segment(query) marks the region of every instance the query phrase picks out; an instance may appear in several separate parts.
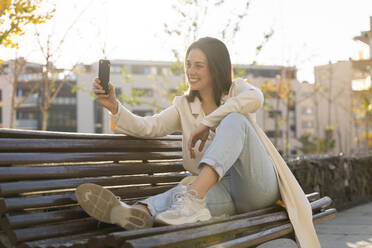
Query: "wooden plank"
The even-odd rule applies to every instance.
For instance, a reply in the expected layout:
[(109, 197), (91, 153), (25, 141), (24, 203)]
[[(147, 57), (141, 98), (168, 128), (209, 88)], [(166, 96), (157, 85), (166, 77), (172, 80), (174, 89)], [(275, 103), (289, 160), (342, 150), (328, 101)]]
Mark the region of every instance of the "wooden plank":
[[(101, 228), (111, 228), (115, 225), (100, 223), (98, 221), (90, 218), (80, 220), (69, 222), (64, 222), (56, 224), (37, 226), (27, 228), (10, 230), (8, 233), (11, 243), (15, 244), (26, 241), (38, 240), (55, 237), (59, 237), (69, 235), (82, 233), (91, 231), (95, 231)], [(119, 226), (117, 230), (121, 229)]]
[(320, 196), (319, 192), (315, 192), (307, 194), (306, 195), (306, 196), (310, 202), (314, 201), (320, 198)]
[(114, 161), (137, 160), (146, 160), (169, 159), (178, 159), (182, 158), (182, 152), (85, 152), (73, 153), (69, 152), (65, 153), (51, 152), (40, 153), (36, 152), (19, 153), (15, 152), (6, 152), (4, 153), (0, 153), (0, 165), (15, 164), (32, 164), (49, 163), (72, 162), (85, 162), (108, 161)]
[[(274, 239), (293, 232), (292, 224), (288, 223), (283, 225), (265, 230), (260, 232), (249, 235), (236, 239), (221, 243), (217, 244), (218, 245), (209, 246), (209, 248), (222, 248), (220, 247), (228, 248), (232, 247), (237, 248), (242, 248), (251, 247), (258, 244)], [(336, 209), (328, 209), (321, 213), (313, 215), (313, 222), (316, 223), (334, 217), (336, 213)]]
[(34, 241), (31, 241), (25, 242), (19, 245), (20, 248), (36, 248), (34, 247), (43, 248), (54, 248), (67, 247), (71, 247), (77, 244), (80, 244), (87, 245), (90, 240), (95, 240), (92, 238), (98, 238), (96, 239), (102, 240), (105, 238), (108, 233), (117, 231), (120, 227), (116, 227), (102, 229), (95, 231), (86, 233), (71, 235), (67, 235), (62, 237), (52, 238)]
[[(63, 132), (46, 131), (28, 130), (16, 129), (0, 128), (0, 138), (63, 138), (86, 139), (97, 139), (101, 138), (105, 139), (109, 138), (110, 139), (126, 139), (128, 140), (141, 139), (121, 134), (101, 134), (85, 133)], [(183, 136), (179, 135), (169, 135), (162, 137), (147, 138), (145, 139), (158, 140), (181, 140)]]
[(100, 164), (80, 165), (54, 166), (27, 166), (5, 167), (0, 167), (0, 182), (4, 181), (25, 180), (50, 179), (77, 178), (85, 177), (104, 176), (122, 175), (145, 174), (172, 172), (179, 172), (184, 171), (183, 164), (184, 163), (175, 161), (173, 162), (147, 163), (137, 162), (139, 163), (120, 163)]
[[(55, 207), (67, 205), (76, 204), (76, 198), (74, 193), (55, 193), (53, 194), (22, 197), (18, 197), (0, 198), (0, 213), (11, 212), (9, 211), (37, 208)], [(166, 191), (175, 186), (177, 184), (169, 184), (171, 185), (153, 186), (129, 187), (114, 189), (110, 189), (115, 195), (120, 196), (123, 200), (140, 197), (145, 197), (161, 193)]]
[(61, 221), (72, 220), (81, 218), (85, 218), (90, 217), (79, 207), (69, 209), (52, 211), (23, 214), (13, 215), (6, 215), (2, 217), (0, 222), (2, 227), (7, 230), (21, 228), (40, 224), (60, 222)]
[(178, 182), (188, 175), (175, 172), (174, 174), (163, 175), (141, 176), (128, 176), (106, 177), (95, 177), (68, 179), (45, 180), (35, 181), (5, 182), (0, 184), (0, 196), (10, 196), (20, 194), (18, 193), (35, 192), (62, 189), (70, 189), (75, 188), (80, 185), (86, 183), (93, 183), (98, 184), (104, 186), (119, 186), (139, 184), (167, 183), (174, 182)]
[(326, 208), (331, 205), (332, 201), (332, 199), (327, 196), (326, 197), (322, 197), (322, 198), (317, 200), (313, 202), (311, 202), (311, 205), (313, 212), (317, 212), (315, 211)]
[[(75, 208), (67, 209), (50, 211), (25, 213), (12, 215), (6, 215), (1, 218), (1, 226), (5, 227), (9, 229), (19, 228), (29, 226), (55, 222), (75, 219), (87, 217), (84, 211), (79, 207), (73, 207)], [(117, 190), (112, 190), (112, 192), (120, 197), (125, 196), (121, 198), (124, 200), (136, 197), (144, 197), (152, 195), (161, 193), (166, 191), (175, 186), (173, 184), (168, 186), (161, 186), (142, 188), (135, 187), (131, 188), (125, 188)], [(71, 204), (76, 202), (71, 199)], [(73, 194), (71, 194), (71, 198), (74, 198)], [(22, 200), (25, 201), (25, 198)]]
[(149, 152), (164, 151), (180, 151), (182, 147), (181, 141), (157, 140), (149, 140), (139, 139), (131, 140), (113, 139), (115, 140), (107, 139), (86, 139), (82, 140), (70, 139), (29, 139), (21, 138), (17, 139), (13, 138), (2, 138), (0, 144), (0, 152), (41, 152), (46, 151), (50, 152), (63, 151), (77, 152), (88, 151), (130, 151), (130, 152), (137, 151), (145, 151)]

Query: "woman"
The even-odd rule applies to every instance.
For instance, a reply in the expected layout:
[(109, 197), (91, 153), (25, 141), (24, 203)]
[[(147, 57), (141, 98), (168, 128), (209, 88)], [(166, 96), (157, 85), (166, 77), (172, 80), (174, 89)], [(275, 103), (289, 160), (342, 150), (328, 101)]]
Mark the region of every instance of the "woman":
[(97, 102), (110, 111), (114, 131), (137, 137), (151, 137), (167, 135), (182, 130), (183, 140), (183, 159), (185, 169), (191, 172), (193, 176), (185, 179), (177, 186), (166, 192), (149, 198), (131, 206), (119, 201), (111, 192), (97, 185), (85, 184), (78, 187), (76, 193), (78, 201), (86, 212), (100, 221), (117, 224), (128, 230), (152, 226), (153, 220), (160, 223), (173, 225), (208, 220), (211, 216), (228, 215), (245, 212), (269, 206), (275, 203), (280, 197), (279, 187), (272, 160), (251, 123), (255, 120), (255, 113), (263, 104), (263, 94), (259, 89), (239, 78), (232, 83), (232, 69), (229, 53), (224, 43), (215, 38), (205, 37), (191, 44), (186, 53), (185, 62), (185, 71), (189, 88), (187, 94), (175, 97), (173, 104), (162, 112), (151, 117), (140, 117), (133, 114), (119, 103), (115, 98), (113, 86), (109, 84), (110, 94), (106, 96), (97, 78), (94, 84)]

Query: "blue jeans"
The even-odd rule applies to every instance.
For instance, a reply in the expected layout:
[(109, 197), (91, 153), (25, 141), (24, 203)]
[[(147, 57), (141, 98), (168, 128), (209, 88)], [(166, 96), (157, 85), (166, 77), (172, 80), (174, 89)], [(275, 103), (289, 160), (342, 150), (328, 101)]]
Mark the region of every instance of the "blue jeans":
[[(231, 113), (223, 119), (218, 127), (216, 134), (212, 142), (205, 152), (199, 166), (199, 170), (206, 164), (214, 168), (219, 176), (219, 179), (206, 194), (206, 202), (212, 216), (229, 215), (246, 212), (270, 206), (280, 199), (280, 194), (277, 180), (272, 161), (247, 118), (243, 115), (236, 113)], [(139, 203), (146, 204), (153, 217), (167, 209), (172, 205), (173, 195), (181, 191), (181, 185), (179, 185), (163, 193), (147, 198)]]

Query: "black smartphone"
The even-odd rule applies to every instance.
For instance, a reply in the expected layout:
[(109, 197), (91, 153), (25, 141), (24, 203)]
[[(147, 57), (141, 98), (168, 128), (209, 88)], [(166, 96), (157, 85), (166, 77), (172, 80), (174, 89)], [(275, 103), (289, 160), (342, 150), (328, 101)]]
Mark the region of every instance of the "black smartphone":
[(109, 89), (108, 84), (110, 77), (110, 62), (111, 61), (102, 59), (100, 60), (99, 61), (99, 73), (98, 77), (101, 85), (105, 91), (106, 94), (109, 94)]

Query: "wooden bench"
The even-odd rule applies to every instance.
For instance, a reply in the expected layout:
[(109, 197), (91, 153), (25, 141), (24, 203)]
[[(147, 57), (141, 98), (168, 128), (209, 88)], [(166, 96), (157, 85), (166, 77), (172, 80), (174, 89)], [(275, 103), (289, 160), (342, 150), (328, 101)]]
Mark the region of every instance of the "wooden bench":
[[(77, 204), (74, 191), (77, 186), (83, 183), (94, 183), (107, 187), (123, 200), (130, 203), (149, 196), (163, 192), (173, 187), (187, 175), (182, 166), (181, 136), (170, 136), (153, 139), (139, 139), (122, 135), (67, 133), (0, 129), (0, 205), (1, 223), (0, 236), (4, 247), (151, 247), (252, 247), (265, 241), (294, 233), (284, 208), (277, 206), (228, 217), (216, 217), (209, 221), (175, 226), (159, 226), (142, 230), (126, 231), (115, 225), (100, 223), (87, 215)], [(336, 209), (328, 209), (332, 199), (328, 197), (320, 198), (317, 192), (307, 195), (312, 205), (314, 222), (334, 217)]]

